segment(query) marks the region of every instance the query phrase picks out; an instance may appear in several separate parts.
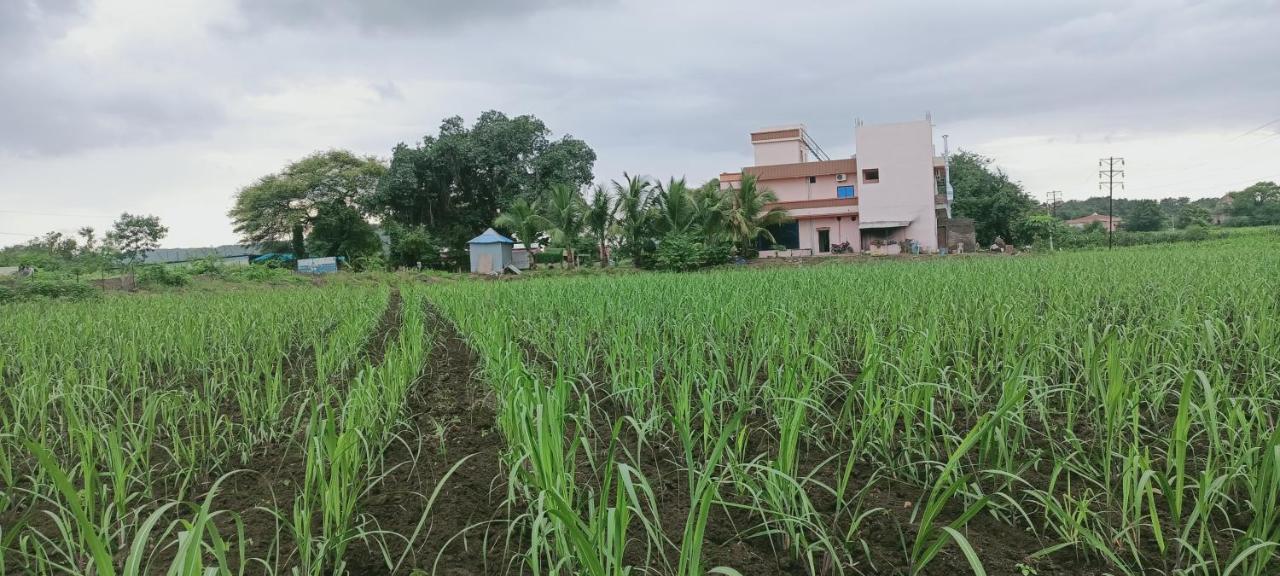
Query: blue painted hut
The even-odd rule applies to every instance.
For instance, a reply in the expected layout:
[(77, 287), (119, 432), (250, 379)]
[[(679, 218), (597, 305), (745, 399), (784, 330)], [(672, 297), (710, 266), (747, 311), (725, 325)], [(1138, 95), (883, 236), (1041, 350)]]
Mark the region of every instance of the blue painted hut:
[(488, 228), (483, 233), (469, 241), (470, 264), (472, 273), (488, 274), (501, 274), (505, 268), (513, 263), (512, 249), (514, 244), (512, 240), (498, 233), (493, 228)]

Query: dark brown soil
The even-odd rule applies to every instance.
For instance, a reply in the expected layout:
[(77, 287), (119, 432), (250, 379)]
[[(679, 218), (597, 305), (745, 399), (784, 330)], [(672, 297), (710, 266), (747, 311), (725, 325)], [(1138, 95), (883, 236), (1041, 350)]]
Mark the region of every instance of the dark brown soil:
[[(224, 480), (215, 497), (215, 509), (233, 511), (235, 515), (221, 517), (216, 524), (225, 539), (243, 529), (243, 537), (230, 544), (244, 547), (246, 557), (263, 559), (272, 565), (274, 573), (285, 572), (297, 563), (295, 546), (288, 526), (294, 498), (305, 476), (306, 468), (305, 448), (301, 443), (306, 425), (304, 416), (302, 428), (298, 430), (294, 438), (269, 444), (251, 456), (248, 462)], [(366, 341), (353, 367), (366, 363), (375, 366), (380, 364), (388, 347), (398, 336), (401, 327), (402, 301), (398, 290), (392, 290), (388, 304), (375, 329)], [(295, 381), (315, 361), (309, 357), (309, 348), (286, 364), (294, 367), (288, 381)], [(354, 376), (352, 369), (335, 376), (336, 384), (345, 390), (347, 380)], [(267, 572), (255, 563), (246, 569), (247, 573)], [(201, 491), (210, 488), (215, 479), (209, 479)], [(270, 510), (285, 516), (279, 519)], [(156, 568), (168, 564), (161, 561)], [(240, 527), (234, 524), (238, 517)]]
[[(425, 371), (409, 398), (407, 409), (417, 430), (411, 430), (403, 436), (409, 445), (394, 443), (383, 453), (387, 467), (395, 469), (361, 501), (361, 512), (372, 516), (380, 528), (411, 536), (423, 518), (426, 502), (445, 474), (462, 459), (467, 458), (445, 483), (427, 515), (420, 534), (397, 573), (408, 574), (415, 568), (435, 575), (504, 574), (518, 562), (517, 554), (524, 548), (519, 542), (507, 542), (508, 517), (505, 507), (505, 477), (500, 467), (504, 443), (496, 422), (492, 394), (487, 384), (478, 378), (478, 359), (451, 322), (429, 307), (427, 326), (436, 338)], [(347, 553), (348, 568), (352, 574), (391, 574), (379, 551), (356, 545)], [(392, 557), (398, 559), (405, 550), (402, 542), (389, 542)]]

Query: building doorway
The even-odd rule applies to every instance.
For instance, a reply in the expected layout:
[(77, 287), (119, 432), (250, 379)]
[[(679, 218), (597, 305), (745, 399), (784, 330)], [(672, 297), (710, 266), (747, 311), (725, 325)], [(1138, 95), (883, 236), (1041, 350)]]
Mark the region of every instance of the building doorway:
[(818, 253), (826, 253), (830, 252), (830, 229), (824, 228), (817, 230), (818, 236)]

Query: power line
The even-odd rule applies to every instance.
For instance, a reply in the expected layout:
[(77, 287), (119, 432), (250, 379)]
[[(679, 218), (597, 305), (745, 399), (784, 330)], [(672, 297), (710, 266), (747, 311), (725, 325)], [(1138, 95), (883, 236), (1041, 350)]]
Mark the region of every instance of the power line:
[(97, 216), (81, 214), (74, 214), (56, 213), (29, 211), (0, 209), (0, 213), (43, 216), (58, 217), (81, 218), (91, 219), (100, 218), (110, 218), (109, 216), (99, 215)]
[(1099, 189), (1105, 184), (1108, 190), (1108, 220), (1107, 224), (1108, 236), (1108, 250), (1113, 247), (1114, 214), (1113, 209), (1114, 188), (1117, 183), (1123, 190), (1124, 186), (1123, 179), (1125, 174), (1124, 169), (1124, 158), (1109, 157), (1099, 160), (1099, 179), (1105, 178), (1105, 181), (1099, 181)]

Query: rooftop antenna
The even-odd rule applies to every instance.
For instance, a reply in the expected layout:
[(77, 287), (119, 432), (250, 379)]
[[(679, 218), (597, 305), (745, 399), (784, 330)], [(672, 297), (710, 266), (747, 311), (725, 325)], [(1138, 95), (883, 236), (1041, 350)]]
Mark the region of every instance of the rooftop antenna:
[(926, 110), (925, 114), (925, 118), (927, 122), (931, 125), (932, 125), (932, 119), (931, 112)]

